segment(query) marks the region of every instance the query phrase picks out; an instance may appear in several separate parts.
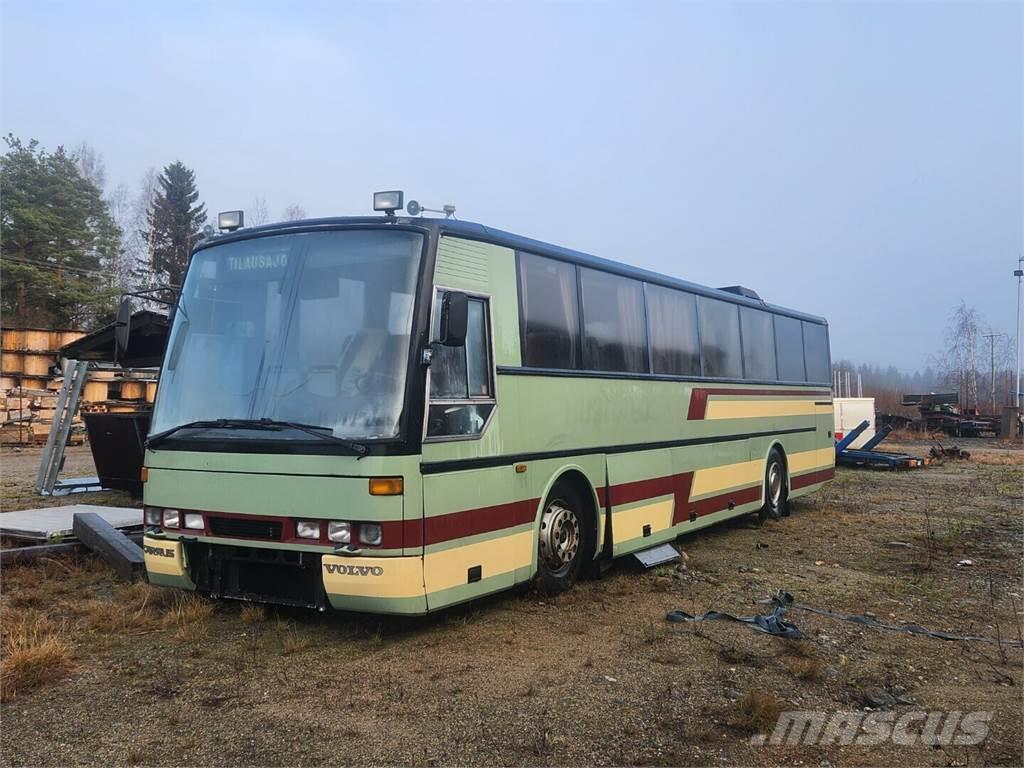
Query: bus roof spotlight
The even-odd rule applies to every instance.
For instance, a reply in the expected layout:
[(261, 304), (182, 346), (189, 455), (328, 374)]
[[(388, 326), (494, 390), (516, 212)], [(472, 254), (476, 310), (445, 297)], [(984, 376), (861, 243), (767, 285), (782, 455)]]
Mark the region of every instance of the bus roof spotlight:
[(404, 195), (403, 191), (387, 191), (375, 192), (373, 195), (373, 211), (382, 211), (389, 216), (393, 216), (396, 210), (402, 210), (404, 201)]
[(218, 215), (218, 227), (221, 232), (232, 232), (244, 226), (244, 212), (240, 210), (221, 212)]

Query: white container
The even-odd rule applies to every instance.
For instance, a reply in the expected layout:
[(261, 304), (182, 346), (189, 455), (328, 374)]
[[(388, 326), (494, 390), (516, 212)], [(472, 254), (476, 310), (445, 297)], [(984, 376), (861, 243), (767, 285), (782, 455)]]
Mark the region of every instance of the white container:
[(849, 447), (858, 448), (868, 441), (875, 433), (875, 398), (833, 398), (834, 416), (834, 434), (838, 441), (865, 420), (869, 421), (869, 425)]

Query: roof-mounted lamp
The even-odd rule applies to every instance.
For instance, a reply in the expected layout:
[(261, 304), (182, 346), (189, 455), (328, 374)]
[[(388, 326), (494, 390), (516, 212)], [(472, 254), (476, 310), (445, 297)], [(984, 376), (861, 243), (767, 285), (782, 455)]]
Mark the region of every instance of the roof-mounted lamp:
[(218, 215), (218, 229), (223, 232), (232, 232), (244, 226), (244, 212), (241, 210), (221, 212)]
[(404, 203), (404, 192), (399, 190), (375, 192), (373, 195), (373, 211), (383, 211), (388, 217), (394, 217), (395, 211), (403, 209)]

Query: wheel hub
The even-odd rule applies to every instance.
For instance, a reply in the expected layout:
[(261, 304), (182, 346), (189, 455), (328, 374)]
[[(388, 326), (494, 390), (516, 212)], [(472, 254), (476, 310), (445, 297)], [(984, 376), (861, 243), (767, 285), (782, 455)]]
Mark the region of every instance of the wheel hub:
[(782, 488), (782, 474), (780, 464), (774, 463), (769, 467), (768, 478), (769, 504), (774, 507), (778, 506), (781, 500)]
[(541, 521), (539, 551), (540, 557), (550, 570), (556, 573), (568, 569), (578, 550), (580, 541), (580, 530), (579, 519), (574, 511), (562, 505), (561, 501), (553, 501), (545, 510)]

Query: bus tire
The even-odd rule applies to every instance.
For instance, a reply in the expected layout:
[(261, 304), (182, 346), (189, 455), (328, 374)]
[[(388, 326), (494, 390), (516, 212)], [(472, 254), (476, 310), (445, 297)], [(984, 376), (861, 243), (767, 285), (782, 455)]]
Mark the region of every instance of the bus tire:
[(594, 541), (594, 528), (586, 513), (586, 507), (573, 484), (561, 478), (552, 488), (544, 504), (538, 534), (538, 574), (537, 578), (539, 589), (546, 594), (555, 594), (567, 591), (574, 585), (593, 551)]
[(785, 463), (778, 448), (771, 448), (766, 464), (764, 487), (764, 504), (758, 513), (759, 520), (776, 519), (787, 515), (786, 470)]

